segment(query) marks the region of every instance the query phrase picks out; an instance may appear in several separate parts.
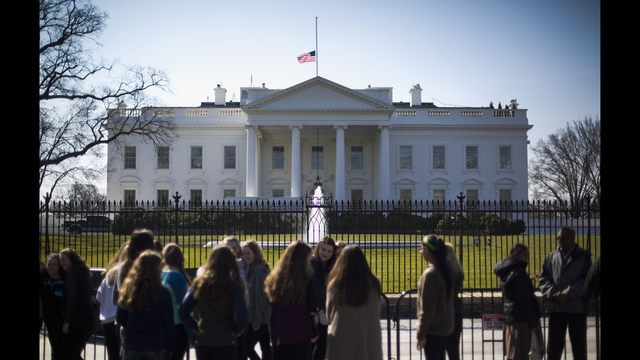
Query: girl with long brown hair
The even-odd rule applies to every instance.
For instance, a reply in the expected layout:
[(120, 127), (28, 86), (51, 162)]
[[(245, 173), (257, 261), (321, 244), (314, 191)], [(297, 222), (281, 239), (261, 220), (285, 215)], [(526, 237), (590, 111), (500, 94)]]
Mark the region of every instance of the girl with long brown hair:
[(265, 289), (270, 302), (270, 310), (269, 327), (272, 343), (274, 359), (310, 359), (312, 351), (312, 341), (317, 340), (318, 332), (316, 324), (317, 318), (317, 299), (312, 278), (313, 270), (310, 263), (312, 254), (311, 249), (306, 243), (299, 241), (293, 241), (285, 250), (283, 255), (266, 279), (265, 284)]
[(382, 294), (380, 282), (371, 271), (362, 250), (353, 244), (345, 247), (329, 275), (327, 289), (327, 316), (332, 328), (328, 333), (326, 358), (334, 360), (346, 359), (382, 360), (382, 343), (380, 321), (380, 298)]
[(160, 278), (162, 259), (160, 254), (153, 250), (148, 250), (141, 253), (135, 260), (122, 285), (119, 296), (116, 320), (125, 330), (122, 338), (123, 360), (133, 359), (152, 358), (168, 360), (171, 354), (176, 352), (176, 340), (173, 316), (173, 306), (170, 292), (162, 284)]
[[(218, 245), (211, 252), (204, 269), (204, 273), (195, 280), (183, 301), (178, 311), (179, 316), (185, 327), (195, 329), (195, 347), (197, 359), (225, 359), (232, 360), (236, 358), (237, 346), (237, 338), (245, 330), (247, 322), (247, 310), (245, 300), (245, 288), (240, 275), (237, 263), (236, 256), (229, 247)], [(199, 322), (195, 321), (190, 313), (196, 308), (200, 318)]]

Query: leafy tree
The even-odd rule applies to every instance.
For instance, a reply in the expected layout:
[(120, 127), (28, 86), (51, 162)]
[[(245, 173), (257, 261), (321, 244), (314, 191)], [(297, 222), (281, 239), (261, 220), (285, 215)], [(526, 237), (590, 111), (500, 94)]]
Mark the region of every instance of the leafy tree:
[(80, 178), (91, 179), (101, 174), (101, 169), (87, 161), (81, 162), (81, 158), (102, 156), (102, 145), (120, 142), (125, 136), (134, 135), (157, 144), (170, 144), (176, 136), (173, 120), (162, 111), (151, 107), (157, 102), (147, 95), (149, 89), (169, 90), (167, 77), (164, 72), (149, 67), (120, 65), (117, 60), (110, 62), (103, 60), (96, 62), (92, 59), (93, 45), (99, 46), (98, 39), (105, 27), (108, 16), (87, 0), (39, 0), (39, 184), (41, 189), (46, 182), (51, 194), (57, 185)]

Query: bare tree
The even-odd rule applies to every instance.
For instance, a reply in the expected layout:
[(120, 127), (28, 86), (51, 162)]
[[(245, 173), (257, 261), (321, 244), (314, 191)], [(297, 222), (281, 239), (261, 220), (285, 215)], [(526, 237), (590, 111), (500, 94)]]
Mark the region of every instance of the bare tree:
[[(601, 125), (600, 120), (587, 117), (581, 121), (574, 121), (563, 128), (559, 129), (547, 138), (539, 140), (536, 146), (531, 149), (536, 156), (531, 162), (529, 173), (530, 183), (535, 198), (543, 200), (555, 200), (570, 207), (575, 208), (588, 197), (600, 205), (601, 195), (600, 168), (601, 164)], [(581, 216), (577, 212), (574, 216)]]
[(103, 145), (121, 142), (123, 138), (130, 135), (137, 136), (156, 145), (170, 144), (176, 136), (173, 119), (155, 106), (158, 102), (147, 94), (150, 89), (169, 91), (167, 75), (163, 71), (137, 65), (123, 66), (116, 60), (109, 63), (103, 60), (96, 64), (92, 59), (92, 45), (100, 46), (97, 40), (105, 27), (108, 16), (87, 0), (40, 0), (39, 13), (40, 35), (39, 56), (40, 60), (39, 95), (40, 188), (46, 179), (51, 192), (62, 182), (77, 181), (79, 177), (90, 179), (105, 170), (78, 160), (82, 158), (102, 156)]

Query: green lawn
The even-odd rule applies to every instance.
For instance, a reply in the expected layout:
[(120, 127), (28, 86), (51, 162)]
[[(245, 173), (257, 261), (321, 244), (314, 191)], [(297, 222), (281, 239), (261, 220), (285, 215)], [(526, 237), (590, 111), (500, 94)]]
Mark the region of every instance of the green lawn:
[[(333, 239), (346, 241), (360, 246), (369, 260), (372, 271), (382, 281), (384, 293), (398, 293), (408, 289), (415, 288), (420, 277), (427, 264), (421, 257), (418, 246), (410, 246), (406, 243), (419, 242), (422, 236), (416, 235), (367, 234), (365, 235), (332, 235)], [(498, 288), (499, 284), (493, 270), (495, 263), (507, 257), (512, 244), (519, 242), (528, 246), (530, 251), (529, 273), (539, 273), (544, 257), (556, 247), (555, 235), (493, 236), (491, 246), (475, 246), (473, 236), (445, 236), (444, 240), (455, 245), (457, 254), (460, 252), (460, 242), (462, 242), (462, 263), (465, 270), (464, 288)], [(67, 247), (73, 248), (80, 253), (92, 268), (104, 268), (128, 237), (105, 234), (77, 235), (62, 234), (49, 236), (50, 251), (57, 252)], [(197, 268), (205, 262), (210, 250), (201, 247), (209, 241), (220, 242), (224, 236), (209, 235), (193, 235), (191, 236), (179, 236), (176, 241), (175, 236), (157, 236), (163, 245), (173, 241), (181, 246), (185, 255), (187, 268)], [(291, 235), (245, 236), (237, 236), (242, 241), (252, 238), (259, 242), (264, 241), (277, 242), (285, 245), (296, 238)], [(592, 236), (590, 247), (586, 240), (586, 236), (578, 236), (577, 243), (584, 248), (590, 248), (593, 261), (600, 255), (600, 236)], [(283, 249), (273, 249), (266, 248), (263, 253), (272, 268), (280, 257)], [(40, 259), (45, 260), (44, 235), (40, 235)], [(375, 249), (367, 245), (374, 241), (383, 242), (383, 247)]]

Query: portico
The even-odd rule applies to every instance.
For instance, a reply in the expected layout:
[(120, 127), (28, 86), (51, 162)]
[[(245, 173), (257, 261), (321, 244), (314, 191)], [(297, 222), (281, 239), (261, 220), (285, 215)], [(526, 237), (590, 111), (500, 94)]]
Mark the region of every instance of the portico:
[[(347, 88), (322, 78), (317, 77), (305, 82), (246, 103), (242, 108), (247, 117), (247, 152), (246, 197), (263, 196), (272, 197), (277, 186), (270, 186), (275, 175), (280, 177), (280, 186), (289, 181), (289, 187), (283, 196), (301, 199), (309, 191), (316, 178), (320, 178), (325, 193), (332, 192), (334, 200), (343, 201), (348, 199), (346, 194), (347, 172), (358, 174), (363, 181), (369, 196), (388, 198), (389, 178), (389, 120), (394, 110), (390, 96), (390, 88), (371, 88), (371, 96)], [(284, 166), (272, 158), (284, 154)], [(351, 163), (352, 155), (357, 162), (355, 168)], [(266, 184), (268, 188), (259, 189), (259, 184)], [(380, 100), (381, 95), (389, 102)], [(362, 164), (366, 157), (368, 165)], [(289, 146), (280, 146), (285, 143)]]

